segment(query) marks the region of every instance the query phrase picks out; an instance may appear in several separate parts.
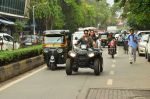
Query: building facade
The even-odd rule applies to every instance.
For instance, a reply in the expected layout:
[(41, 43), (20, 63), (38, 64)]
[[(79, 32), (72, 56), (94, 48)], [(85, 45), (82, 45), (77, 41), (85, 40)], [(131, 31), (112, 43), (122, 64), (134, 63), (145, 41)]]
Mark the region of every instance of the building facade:
[(28, 17), (27, 12), (27, 8), (29, 4), (30, 0), (0, 0), (0, 15), (3, 15), (11, 17), (15, 17), (18, 18), (16, 17), (20, 18), (24, 18)]
[(28, 11), (30, 0), (0, 0), (0, 31), (4, 31), (4, 33), (7, 29), (7, 31), (11, 31), (13, 29), (10, 29), (14, 26), (12, 25), (15, 25), (15, 22), (17, 19), (22, 20), (28, 18), (29, 14)]

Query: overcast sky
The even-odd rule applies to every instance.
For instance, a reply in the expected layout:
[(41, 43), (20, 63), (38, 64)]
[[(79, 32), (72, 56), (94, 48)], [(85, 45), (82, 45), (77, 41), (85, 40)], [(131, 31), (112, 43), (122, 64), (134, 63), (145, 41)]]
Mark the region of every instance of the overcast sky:
[(107, 4), (108, 3), (112, 6), (114, 4), (114, 0), (107, 0)]

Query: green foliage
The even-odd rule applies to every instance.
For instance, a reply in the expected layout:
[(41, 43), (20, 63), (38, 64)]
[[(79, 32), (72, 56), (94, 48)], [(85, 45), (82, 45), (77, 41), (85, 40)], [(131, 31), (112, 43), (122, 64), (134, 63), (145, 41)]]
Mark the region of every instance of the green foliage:
[(124, 7), (123, 8), (124, 11), (122, 16), (124, 17), (122, 18), (127, 18), (128, 22), (127, 20), (127, 24), (131, 27), (133, 27), (133, 28), (142, 30), (143, 29), (149, 29), (150, 25), (150, 17), (149, 19), (150, 15), (150, 1), (148, 0), (117, 0), (115, 1), (120, 2), (120, 7)]
[(15, 31), (19, 33), (20, 32), (22, 32), (24, 27), (25, 27), (26, 21), (16, 20), (15, 25)]
[(106, 2), (106, 0), (95, 0), (91, 1), (83, 0), (32, 0), (31, 3), (31, 11), (33, 5), (37, 5), (35, 7), (35, 15), (37, 20), (41, 20), (44, 22), (41, 27), (42, 27), (44, 23), (46, 25), (46, 29), (51, 29), (53, 28), (58, 29), (62, 28), (64, 29), (68, 29), (72, 31), (74, 31), (78, 28), (80, 27), (93, 26), (97, 26), (97, 24), (101, 23), (101, 26), (104, 27), (108, 24), (111, 24), (112, 20), (111, 20), (113, 15), (114, 16), (111, 12), (111, 10)]
[(64, 18), (62, 17), (64, 17), (62, 13), (62, 10), (58, 1), (60, 0), (33, 0), (31, 3), (31, 7), (34, 6), (35, 6), (35, 15), (36, 19), (43, 19), (41, 20), (45, 21), (46, 29), (50, 29), (54, 26), (62, 28), (60, 27), (62, 27), (64, 22)]
[(29, 48), (24, 48), (16, 50), (10, 51), (0, 51), (0, 66), (1, 66), (14, 62), (28, 58), (30, 58), (41, 54), (42, 52), (42, 46), (40, 45), (36, 45), (38, 46), (27, 47)]

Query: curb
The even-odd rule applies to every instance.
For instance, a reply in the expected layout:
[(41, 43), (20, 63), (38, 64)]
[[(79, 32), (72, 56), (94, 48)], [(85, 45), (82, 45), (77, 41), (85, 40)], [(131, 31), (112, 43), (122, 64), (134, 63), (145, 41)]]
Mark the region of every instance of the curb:
[(39, 66), (43, 64), (44, 64), (44, 62), (43, 55), (39, 55), (41, 56), (38, 56), (24, 60), (11, 64), (0, 67), (0, 82), (2, 82), (14, 77), (26, 72), (33, 69), (34, 68)]

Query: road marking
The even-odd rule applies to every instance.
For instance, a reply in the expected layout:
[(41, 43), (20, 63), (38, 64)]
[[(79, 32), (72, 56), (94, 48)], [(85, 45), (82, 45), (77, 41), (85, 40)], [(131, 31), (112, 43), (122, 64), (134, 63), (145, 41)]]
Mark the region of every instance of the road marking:
[(112, 60), (113, 63), (116, 63), (116, 60)]
[(109, 75), (110, 73), (110, 75), (114, 75), (114, 71), (110, 71)]
[(117, 66), (114, 64), (112, 64), (112, 67), (115, 68)]
[(108, 79), (107, 81), (107, 85), (111, 86), (113, 83), (113, 79)]
[(41, 71), (47, 67), (45, 66), (41, 68), (35, 71), (34, 71), (31, 73), (20, 78), (14, 81), (12, 81), (12, 82), (5, 85), (1, 87), (0, 86), (0, 91), (2, 91), (10, 87), (23, 80)]

